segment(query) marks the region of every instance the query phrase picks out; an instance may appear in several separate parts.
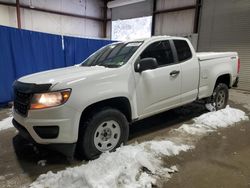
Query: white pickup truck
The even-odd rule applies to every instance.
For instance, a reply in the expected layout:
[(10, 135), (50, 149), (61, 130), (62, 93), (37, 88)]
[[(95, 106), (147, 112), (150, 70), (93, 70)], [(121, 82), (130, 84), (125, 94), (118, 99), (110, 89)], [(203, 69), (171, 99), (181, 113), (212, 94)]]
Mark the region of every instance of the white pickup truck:
[(108, 45), (100, 49), (80, 64), (75, 66), (47, 71), (25, 76), (15, 81), (13, 85), (14, 93), (13, 124), (25, 138), (30, 139), (36, 143), (53, 147), (67, 155), (73, 154), (75, 150), (88, 159), (92, 159), (107, 151), (112, 151), (127, 141), (129, 133), (129, 126), (132, 122), (199, 100), (203, 100), (214, 105), (217, 110), (224, 108), (228, 100), (228, 89), (237, 84), (240, 64), (237, 52), (213, 53), (196, 53), (188, 39), (178, 37), (158, 36), (146, 39), (127, 42), (119, 42)]

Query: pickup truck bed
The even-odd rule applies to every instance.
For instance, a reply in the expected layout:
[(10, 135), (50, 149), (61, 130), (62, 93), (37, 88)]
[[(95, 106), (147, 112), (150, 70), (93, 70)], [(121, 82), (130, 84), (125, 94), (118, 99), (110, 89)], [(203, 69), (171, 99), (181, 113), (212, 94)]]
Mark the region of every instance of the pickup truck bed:
[(199, 99), (205, 98), (213, 93), (218, 77), (223, 74), (224, 76), (223, 80), (228, 80), (227, 84), (229, 88), (233, 86), (237, 82), (238, 78), (237, 78), (239, 71), (239, 60), (237, 52), (203, 52), (199, 53), (195, 53), (198, 59), (200, 67), (200, 72), (199, 93)]
[(197, 56), (200, 61), (208, 60), (213, 59), (221, 58), (230, 57), (234, 56), (237, 57), (237, 53), (235, 52), (200, 52), (196, 53)]

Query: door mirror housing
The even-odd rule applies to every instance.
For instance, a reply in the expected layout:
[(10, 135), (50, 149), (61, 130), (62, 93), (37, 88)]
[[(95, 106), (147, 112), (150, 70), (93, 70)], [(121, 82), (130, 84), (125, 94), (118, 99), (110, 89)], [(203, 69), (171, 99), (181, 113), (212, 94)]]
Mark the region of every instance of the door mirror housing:
[(157, 60), (154, 58), (144, 58), (139, 61), (140, 62), (135, 63), (135, 72), (140, 72), (140, 73), (146, 70), (149, 70), (157, 68), (158, 66)]

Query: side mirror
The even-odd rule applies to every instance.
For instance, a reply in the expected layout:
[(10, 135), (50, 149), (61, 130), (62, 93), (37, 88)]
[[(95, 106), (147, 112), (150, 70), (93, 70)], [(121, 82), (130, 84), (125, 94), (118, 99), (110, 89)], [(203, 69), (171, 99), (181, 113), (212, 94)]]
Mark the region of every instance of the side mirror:
[(143, 71), (157, 68), (158, 66), (157, 60), (154, 58), (144, 58), (139, 61), (140, 62), (135, 63), (135, 72), (143, 72)]

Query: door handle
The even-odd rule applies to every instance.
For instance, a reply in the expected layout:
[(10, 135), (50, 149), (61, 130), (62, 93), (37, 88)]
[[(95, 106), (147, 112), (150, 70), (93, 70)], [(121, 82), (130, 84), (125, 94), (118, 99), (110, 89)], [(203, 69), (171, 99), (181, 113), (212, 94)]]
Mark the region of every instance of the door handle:
[(170, 76), (174, 77), (175, 76), (176, 76), (181, 72), (179, 71), (175, 70), (171, 72), (170, 71)]

